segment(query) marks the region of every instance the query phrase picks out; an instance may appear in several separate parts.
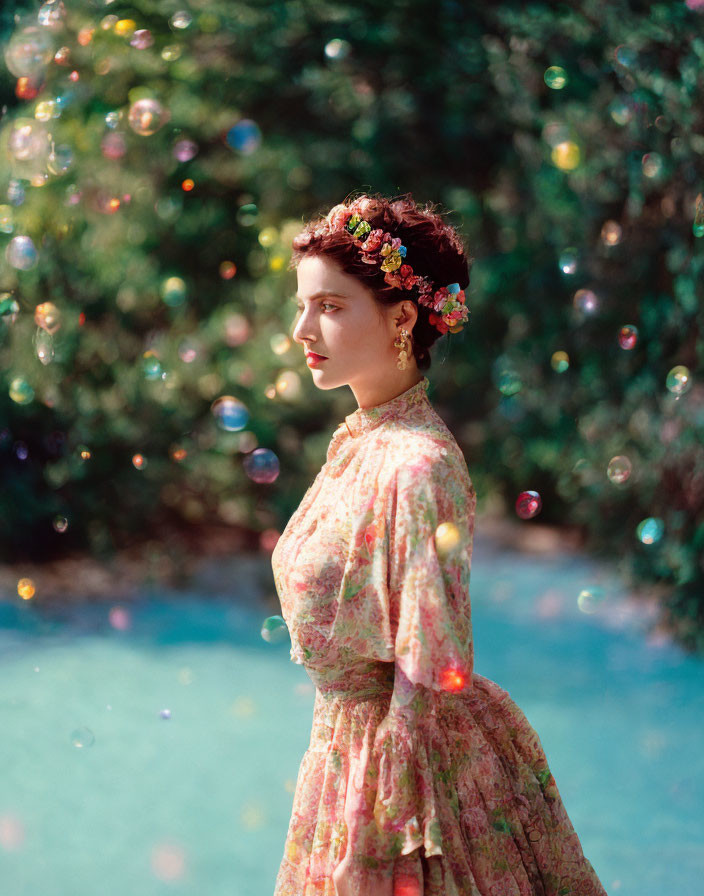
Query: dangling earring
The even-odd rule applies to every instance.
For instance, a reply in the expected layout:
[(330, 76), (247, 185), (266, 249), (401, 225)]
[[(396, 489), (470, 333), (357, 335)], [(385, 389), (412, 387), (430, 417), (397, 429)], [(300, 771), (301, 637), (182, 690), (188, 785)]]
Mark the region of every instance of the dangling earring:
[(408, 331), (402, 328), (394, 343), (394, 346), (400, 349), (398, 355), (397, 368), (404, 371), (408, 366), (408, 360), (411, 349), (411, 345)]

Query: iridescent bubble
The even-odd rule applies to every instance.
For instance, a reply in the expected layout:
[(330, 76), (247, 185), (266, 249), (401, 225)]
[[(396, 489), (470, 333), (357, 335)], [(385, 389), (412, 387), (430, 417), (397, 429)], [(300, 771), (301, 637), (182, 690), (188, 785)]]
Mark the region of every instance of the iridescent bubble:
[(218, 398), (211, 404), (211, 411), (220, 427), (227, 431), (238, 431), (245, 428), (249, 420), (250, 415), (247, 408), (243, 403), (233, 396), (225, 395)]
[(543, 128), (542, 133), (543, 140), (551, 146), (554, 147), (564, 142), (569, 140), (570, 134), (570, 129), (568, 125), (561, 121), (557, 121), (553, 120), (548, 122)]
[(267, 617), (262, 624), (261, 632), (261, 636), (267, 643), (278, 644), (286, 641), (289, 637), (289, 632), (285, 620), (279, 615)]
[(132, 464), (136, 469), (140, 470), (146, 467), (147, 463), (147, 459), (140, 453), (135, 453), (132, 458)]
[(249, 454), (244, 457), (243, 464), (243, 469), (249, 478), (258, 483), (270, 483), (276, 480), (280, 472), (279, 461), (276, 455), (272, 450), (265, 448), (257, 448)]
[(605, 596), (605, 589), (601, 586), (593, 585), (582, 589), (579, 594), (577, 600), (577, 604), (580, 611), (590, 614), (597, 612), (604, 602)]
[(106, 113), (105, 118), (105, 122), (108, 128), (114, 129), (118, 126), (120, 121), (121, 115), (120, 111), (113, 111)]
[(659, 176), (663, 169), (663, 161), (661, 156), (656, 152), (645, 154), (642, 158), (642, 168), (644, 175), (650, 178), (655, 178)]
[(530, 519), (537, 515), (542, 506), (542, 501), (538, 492), (534, 491), (524, 491), (518, 497), (516, 501), (515, 508), (517, 515), (523, 519)]
[(57, 108), (56, 104), (54, 100), (45, 100), (38, 103), (35, 108), (34, 116), (36, 120), (46, 122), (55, 117), (59, 117), (61, 110)]
[(62, 0), (47, 0), (40, 8), (37, 15), (38, 22), (41, 26), (49, 28), (53, 30), (57, 30), (63, 27), (66, 11)]
[(634, 325), (627, 324), (620, 328), (618, 336), (618, 341), (621, 348), (625, 350), (632, 350), (637, 343), (638, 337), (638, 328)]
[(69, 145), (63, 144), (53, 148), (48, 157), (47, 162), (47, 167), (50, 173), (58, 176), (64, 174), (69, 171), (73, 164), (74, 158), (72, 149)]
[(36, 324), (48, 333), (53, 335), (61, 326), (61, 313), (55, 304), (49, 301), (37, 305), (35, 309), (34, 318)]
[(555, 65), (547, 68), (544, 74), (544, 80), (547, 86), (556, 90), (562, 89), (568, 82), (567, 74), (564, 68)]
[(259, 210), (253, 202), (249, 202), (237, 208), (237, 221), (245, 227), (251, 227), (256, 221), (259, 214)]
[(133, 131), (142, 136), (148, 136), (153, 134), (163, 126), (170, 119), (170, 113), (163, 107), (159, 101), (153, 98), (144, 98), (138, 100), (131, 105), (128, 117), (128, 122)]
[(622, 126), (628, 123), (632, 117), (632, 110), (629, 104), (625, 101), (621, 99), (614, 99), (609, 106), (609, 112), (614, 122)]
[(187, 290), (185, 282), (181, 277), (173, 276), (166, 279), (162, 285), (161, 289), (161, 293), (164, 303), (172, 307), (177, 307), (183, 304), (186, 299), (187, 294)]
[(567, 275), (573, 275), (577, 270), (579, 258), (579, 253), (577, 249), (573, 247), (568, 247), (561, 252), (558, 263), (561, 271)]
[(350, 43), (343, 39), (336, 38), (329, 41), (325, 46), (324, 51), (326, 56), (331, 59), (343, 59), (349, 54), (351, 47)]
[(130, 45), (140, 50), (146, 49), (150, 47), (154, 44), (154, 39), (151, 33), (148, 29), (138, 29), (133, 34), (130, 40)]
[(29, 404), (34, 397), (34, 390), (29, 384), (25, 378), (17, 375), (10, 384), (9, 394), (11, 399), (17, 404)]
[(67, 518), (60, 515), (54, 517), (52, 524), (55, 531), (59, 533), (63, 533), (67, 531), (69, 523)]
[(160, 717), (167, 720), (171, 718), (171, 710), (167, 708), (160, 710), (160, 714), (159, 712)]
[(162, 380), (166, 378), (166, 374), (157, 355), (150, 350), (144, 353), (142, 361), (142, 370), (146, 379), (151, 380)]
[(580, 160), (580, 148), (574, 141), (566, 140), (556, 145), (551, 152), (551, 158), (554, 165), (562, 170), (570, 171), (578, 167)]
[(653, 544), (660, 540), (664, 532), (664, 524), (662, 519), (653, 517), (648, 517), (640, 522), (636, 529), (636, 534), (639, 540), (644, 544)]
[(93, 746), (95, 739), (93, 732), (87, 727), (83, 726), (73, 730), (70, 736), (70, 740), (73, 746), (77, 748), (83, 748)]
[(12, 294), (8, 292), (0, 292), (0, 320), (6, 324), (11, 324), (15, 321), (20, 309), (19, 304)]
[(228, 280), (232, 279), (235, 275), (237, 270), (236, 266), (233, 262), (229, 260), (224, 260), (219, 266), (219, 272), (222, 279)]
[(666, 379), (666, 386), (668, 390), (677, 396), (679, 396), (689, 391), (692, 385), (692, 379), (690, 371), (685, 365), (677, 365), (668, 372)]
[(42, 364), (47, 365), (52, 361), (55, 355), (53, 340), (52, 336), (47, 332), (41, 328), (36, 331), (33, 341), (36, 355)]
[(594, 313), (597, 309), (599, 303), (596, 294), (591, 290), (582, 288), (576, 291), (573, 298), (573, 306), (580, 312), (586, 314)]
[(176, 142), (173, 149), (173, 153), (179, 162), (185, 162), (190, 160), (195, 157), (198, 151), (198, 145), (192, 140), (184, 138)]
[(161, 58), (165, 61), (176, 61), (182, 54), (182, 48), (178, 45), (169, 45), (162, 48), (161, 53)]
[(61, 46), (54, 54), (54, 62), (59, 65), (65, 66), (69, 64), (71, 59), (71, 52), (69, 46)]
[(37, 264), (38, 258), (38, 253), (33, 241), (29, 236), (15, 236), (7, 245), (5, 253), (8, 263), (13, 267), (19, 270), (28, 270), (32, 268)]
[(47, 158), (51, 147), (49, 134), (44, 123), (33, 119), (19, 118), (13, 123), (8, 142), (8, 150), (17, 161), (41, 161)]
[(53, 42), (50, 34), (38, 26), (28, 26), (13, 34), (5, 48), (4, 55), (6, 64), (11, 73), (17, 77), (31, 77), (41, 75), (44, 69), (53, 57)]
[(233, 126), (228, 132), (226, 136), (226, 143), (232, 148), (245, 154), (249, 154), (255, 151), (261, 143), (262, 136), (261, 131), (256, 122), (250, 119), (241, 119), (238, 123)]
[(556, 372), (561, 373), (565, 372), (569, 367), (569, 355), (564, 351), (559, 350), (553, 353), (551, 357), (551, 366)]
[(607, 475), (610, 481), (616, 484), (622, 484), (628, 480), (632, 471), (632, 465), (630, 459), (626, 456), (615, 456), (610, 461), (607, 468)]
[(173, 14), (169, 20), (169, 23), (172, 28), (178, 30), (185, 30), (192, 24), (192, 16), (188, 11), (180, 10)]

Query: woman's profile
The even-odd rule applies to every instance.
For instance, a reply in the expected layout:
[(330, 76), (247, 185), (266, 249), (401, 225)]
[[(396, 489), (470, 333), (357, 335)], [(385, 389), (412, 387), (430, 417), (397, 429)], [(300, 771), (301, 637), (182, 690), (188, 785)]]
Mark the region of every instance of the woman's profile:
[(324, 390), (350, 386), (358, 406), (333, 433), (325, 462), (278, 540), (271, 559), (276, 587), (291, 637), (291, 659), (304, 665), (316, 687), (311, 739), (300, 764), (291, 817), (273, 896), (606, 896), (568, 817), (537, 733), (505, 689), (475, 672), (469, 589), (476, 495), (462, 450), (428, 399), (430, 348), (443, 333), (461, 330), (470, 316), (466, 298), (472, 263), (457, 232), (430, 206), (420, 207), (409, 194), (395, 200), (365, 194), (344, 202), (306, 225), (293, 242), (299, 312), (293, 338), (303, 347), (314, 384)]

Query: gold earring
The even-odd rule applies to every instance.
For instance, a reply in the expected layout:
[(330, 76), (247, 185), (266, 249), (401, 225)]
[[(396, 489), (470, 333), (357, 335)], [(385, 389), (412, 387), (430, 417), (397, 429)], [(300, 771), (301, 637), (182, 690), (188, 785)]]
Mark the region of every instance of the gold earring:
[(397, 362), (397, 368), (404, 371), (408, 366), (408, 360), (411, 349), (411, 345), (408, 331), (402, 328), (394, 343), (394, 346), (400, 349)]

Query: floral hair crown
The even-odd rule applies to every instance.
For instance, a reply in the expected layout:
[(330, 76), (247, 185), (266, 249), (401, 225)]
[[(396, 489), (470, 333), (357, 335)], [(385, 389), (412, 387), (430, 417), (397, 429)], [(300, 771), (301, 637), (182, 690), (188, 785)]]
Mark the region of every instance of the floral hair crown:
[(455, 333), (463, 330), (463, 323), (468, 320), (471, 311), (465, 306), (465, 293), (456, 282), (436, 289), (434, 283), (426, 277), (414, 274), (411, 266), (403, 262), (407, 251), (400, 238), (395, 238), (381, 229), (375, 229), (352, 207), (341, 204), (332, 208), (326, 217), (332, 230), (344, 229), (354, 237), (354, 244), (359, 248), (362, 260), (370, 264), (379, 264), (385, 275), (384, 279), (389, 284), (400, 289), (417, 288), (419, 303), (432, 309), (429, 316), (430, 322), (443, 334), (449, 331)]

